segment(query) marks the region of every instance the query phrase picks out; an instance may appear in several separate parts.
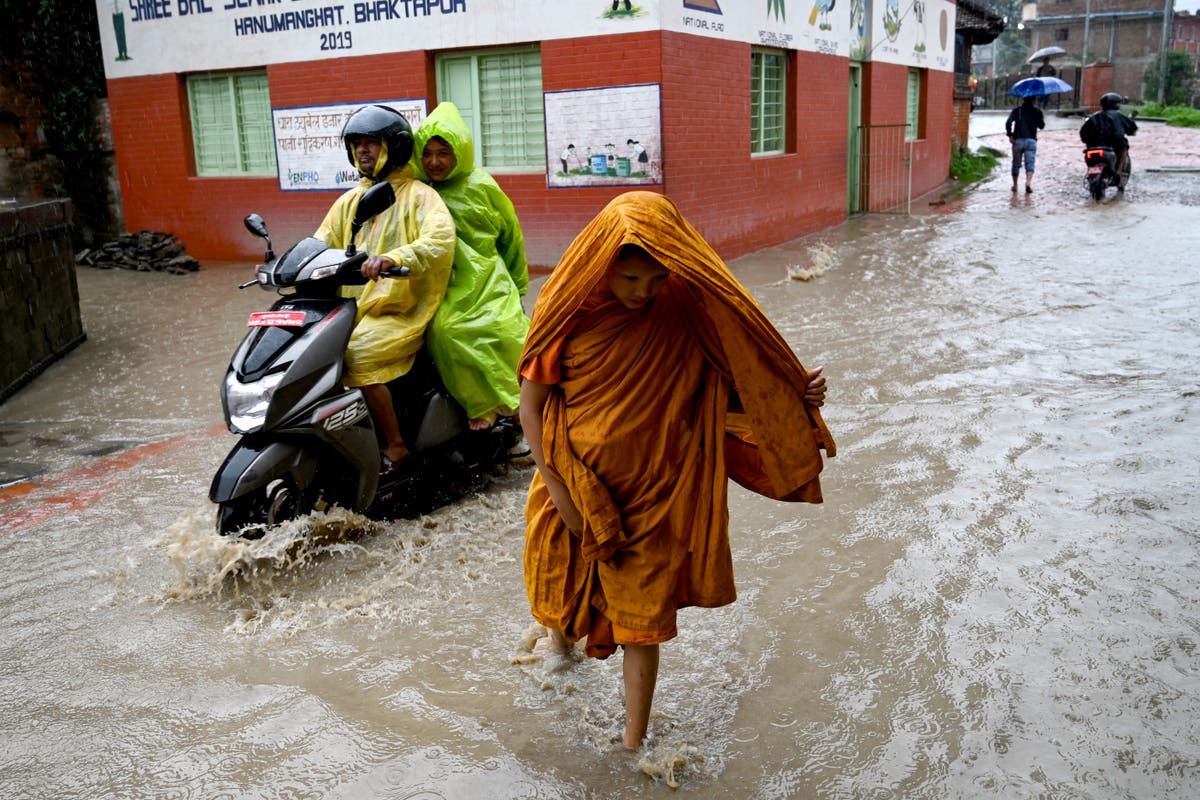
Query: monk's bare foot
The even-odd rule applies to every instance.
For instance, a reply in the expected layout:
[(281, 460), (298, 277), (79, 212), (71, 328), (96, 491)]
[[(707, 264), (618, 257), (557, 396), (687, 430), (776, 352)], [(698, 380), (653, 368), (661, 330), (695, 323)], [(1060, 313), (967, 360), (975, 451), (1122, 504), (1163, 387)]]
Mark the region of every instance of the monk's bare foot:
[(540, 649), (544, 647), (544, 658), (545, 670), (547, 674), (562, 672), (572, 667), (578, 661), (573, 644), (559, 631), (547, 628), (547, 635), (540, 643)]
[(573, 652), (573, 645), (565, 636), (562, 632), (552, 629), (547, 629), (547, 640), (550, 651), (565, 655), (569, 654)]

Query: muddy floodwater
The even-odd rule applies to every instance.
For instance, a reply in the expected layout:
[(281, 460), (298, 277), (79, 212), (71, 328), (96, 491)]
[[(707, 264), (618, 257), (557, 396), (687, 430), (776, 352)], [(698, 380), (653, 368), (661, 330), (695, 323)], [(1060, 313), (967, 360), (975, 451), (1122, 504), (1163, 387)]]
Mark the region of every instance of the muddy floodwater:
[(1010, 198), (1006, 168), (965, 197), (916, 205), (912, 216), (874, 215), (731, 263), (807, 366), (825, 365), (831, 389), (825, 413), (840, 449), (824, 470), (824, 505), (788, 505), (732, 489), (731, 527), (739, 600), (728, 608), (682, 613), (679, 638), (665, 645), (649, 743), (638, 755), (623, 754), (620, 658), (565, 664), (544, 658), (522, 584), (523, 504), (531, 467), (510, 465), (486, 491), (413, 521), (374, 521), (337, 512), (284, 525), (256, 543), (217, 538), (207, 484), (234, 438), (223, 429), (217, 386), (249, 313), (271, 300), (261, 289), (235, 290), (249, 264), (211, 264), (190, 276), (80, 271), (86, 343), (0, 407), (0, 796), (7, 798), (445, 798), (964, 798), (1180, 798), (1200, 796), (1200, 256), (1199, 176), (1136, 171), (1127, 200), (1092, 205), (1083, 186), (1081, 157), (1069, 144), (1058, 175), (1039, 176), (1040, 194)]

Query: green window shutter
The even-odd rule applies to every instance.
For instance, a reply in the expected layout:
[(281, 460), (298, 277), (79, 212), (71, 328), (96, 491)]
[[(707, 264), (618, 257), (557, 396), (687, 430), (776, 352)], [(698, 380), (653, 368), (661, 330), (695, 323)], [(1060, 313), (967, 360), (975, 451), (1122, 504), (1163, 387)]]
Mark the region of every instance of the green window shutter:
[(921, 85), (921, 74), (919, 69), (908, 69), (906, 108), (906, 141), (912, 141), (918, 139), (920, 132), (919, 120)]
[[(475, 73), (474, 60), (471, 56), (439, 59), (439, 96), (456, 104), (471, 133), (474, 142), (480, 143), (480, 136), (478, 117), (478, 105), (479, 89)], [(475, 151), (479, 153), (478, 144)]]
[(783, 52), (763, 50), (752, 50), (751, 101), (751, 151), (755, 154), (782, 153), (785, 149), (786, 119), (786, 56)]
[(269, 175), (276, 171), (274, 139), (267, 78), (265, 72), (191, 76), (187, 83), (197, 175), (204, 176)]
[(237, 169), (238, 165), (233, 107), (229, 103), (229, 79), (225, 76), (206, 76), (189, 79), (188, 83), (193, 139), (198, 175), (218, 175), (229, 174)]
[(453, 101), (458, 106), (474, 137), (479, 165), (491, 169), (499, 168), (541, 170), (545, 169), (545, 132), (540, 52), (534, 50), (484, 52), (443, 58), (438, 60), (439, 98)]
[(276, 170), (275, 143), (267, 79), (265, 74), (237, 75), (234, 79), (239, 137), (239, 149), (242, 171), (248, 174), (273, 174)]

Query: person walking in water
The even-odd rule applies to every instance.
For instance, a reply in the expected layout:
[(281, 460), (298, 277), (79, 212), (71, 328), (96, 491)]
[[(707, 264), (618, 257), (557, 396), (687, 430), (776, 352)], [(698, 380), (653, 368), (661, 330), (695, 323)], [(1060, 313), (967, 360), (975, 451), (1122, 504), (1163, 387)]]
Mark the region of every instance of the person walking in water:
[(582, 638), (588, 656), (604, 659), (622, 647), (625, 697), (624, 747), (636, 751), (646, 737), (658, 672), (660, 644), (677, 636), (676, 611), (685, 606), (720, 607), (736, 600), (728, 527), (727, 478), (774, 499), (821, 503), (822, 450), (833, 457), (835, 444), (819, 412), (827, 390), (821, 367), (805, 371), (789, 346), (715, 252), (666, 196), (637, 190), (616, 197), (574, 240), (540, 291), (521, 361), (521, 420), (537, 469), (530, 486), (526, 509), (525, 581), (532, 614), (547, 630), (550, 647), (565, 654)]
[(1025, 193), (1033, 193), (1032, 183), (1035, 170), (1037, 143), (1037, 132), (1045, 127), (1043, 111), (1035, 106), (1035, 96), (1026, 96), (1021, 104), (1014, 108), (1006, 120), (1005, 129), (1012, 146), (1012, 191), (1017, 193), (1020, 170), (1023, 164), (1025, 171)]

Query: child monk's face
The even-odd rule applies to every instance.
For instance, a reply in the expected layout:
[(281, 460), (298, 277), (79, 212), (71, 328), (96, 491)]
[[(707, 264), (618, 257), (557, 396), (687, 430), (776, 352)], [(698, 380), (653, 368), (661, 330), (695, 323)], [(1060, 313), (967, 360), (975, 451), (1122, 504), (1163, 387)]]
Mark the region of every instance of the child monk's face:
[(641, 308), (651, 301), (662, 289), (666, 284), (669, 272), (642, 250), (623, 250), (608, 270), (608, 284), (613, 294), (622, 304), (631, 309)]

